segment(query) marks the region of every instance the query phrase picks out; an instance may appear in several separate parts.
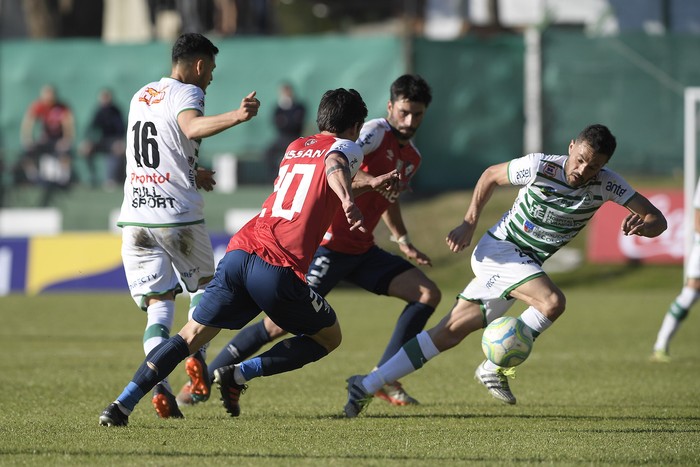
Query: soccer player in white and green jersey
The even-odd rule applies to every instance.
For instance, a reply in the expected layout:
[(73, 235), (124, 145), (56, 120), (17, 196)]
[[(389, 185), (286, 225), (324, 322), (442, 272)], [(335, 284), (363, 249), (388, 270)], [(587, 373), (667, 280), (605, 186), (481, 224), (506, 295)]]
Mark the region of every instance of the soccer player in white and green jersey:
[[(458, 296), (453, 308), (436, 326), (419, 334), (405, 345), (388, 361), (367, 375), (358, 375), (348, 378), (348, 401), (344, 409), (347, 417), (355, 417), (366, 407), (375, 391), (384, 384), (398, 379), (422, 367), (424, 363), (461, 342), (466, 336), (505, 314), (517, 298), (529, 306), (519, 317), (536, 337), (546, 330), (565, 310), (565, 295), (542, 269), (543, 262), (575, 237), (605, 202), (612, 201), (627, 208), (630, 212), (622, 222), (621, 229), (625, 234), (652, 237), (660, 235), (668, 226), (664, 215), (643, 196), (635, 191), (622, 177), (605, 167), (615, 151), (617, 141), (606, 126), (595, 124), (587, 127), (569, 144), (568, 155), (531, 154), (487, 168), (478, 180), (469, 206), (462, 222), (448, 234), (446, 241), (450, 251), (457, 253), (470, 245), (479, 218), (496, 187), (506, 185), (522, 186), (512, 207), (481, 239), (472, 253), (471, 264), (475, 277)], [(476, 370), (475, 376), (495, 398), (514, 405), (516, 401), (508, 386), (507, 370), (485, 360)]]
[[(210, 239), (204, 224), (203, 198), (199, 188), (209, 192), (214, 186), (213, 172), (197, 167), (201, 140), (249, 120), (257, 115), (260, 104), (253, 91), (242, 99), (239, 108), (218, 115), (204, 116), (205, 93), (213, 78), (218, 48), (201, 34), (187, 33), (180, 36), (173, 45), (171, 74), (141, 87), (131, 98), (127, 125), (126, 176), (123, 201), (118, 222), (122, 230), (122, 259), (131, 296), (139, 307), (146, 312), (147, 322), (142, 345), (146, 354), (168, 338), (174, 321), (175, 296), (183, 291), (180, 280), (190, 294), (190, 316), (214, 273), (215, 263)], [(182, 417), (169, 384), (164, 380), (155, 387), (152, 403), (161, 418)], [(185, 367), (196, 384), (196, 395), (206, 400), (210, 390), (203, 356), (198, 351)]]

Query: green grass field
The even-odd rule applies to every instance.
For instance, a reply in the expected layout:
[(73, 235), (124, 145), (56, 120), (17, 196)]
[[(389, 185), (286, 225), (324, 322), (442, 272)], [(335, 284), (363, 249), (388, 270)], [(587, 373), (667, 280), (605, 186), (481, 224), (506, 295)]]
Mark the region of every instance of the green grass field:
[[(0, 298), (3, 388), (0, 392), (0, 465), (363, 465), (388, 466), (553, 464), (558, 465), (700, 464), (700, 345), (694, 335), (700, 325), (700, 311), (693, 310), (673, 342), (671, 364), (654, 364), (646, 361), (664, 312), (679, 290), (682, 275), (680, 266), (583, 266), (574, 271), (553, 276), (568, 296), (568, 311), (536, 342), (531, 358), (520, 367), (511, 385), (519, 404), (510, 407), (491, 398), (485, 389), (473, 380), (473, 370), (483, 358), (477, 333), (468, 337), (461, 345), (429, 362), (422, 370), (403, 379), (406, 389), (421, 402), (420, 406), (396, 408), (375, 400), (362, 417), (348, 421), (341, 416), (346, 397), (344, 380), (348, 375), (370, 371), (380, 356), (402, 305), (399, 301), (348, 288), (338, 288), (327, 297), (339, 315), (344, 334), (343, 345), (330, 356), (299, 371), (253, 381), (241, 400), (242, 415), (230, 419), (214, 396), (209, 402), (184, 409), (185, 420), (159, 420), (147, 399), (138, 406), (126, 428), (98, 427), (98, 413), (119, 394), (142, 360), (141, 341), (145, 318), (126, 294), (12, 296)], [(427, 272), (442, 287), (444, 300), (428, 325), (438, 322), (470, 277), (467, 252), (456, 256), (446, 251), (443, 237), (460, 218), (468, 200), (463, 192), (413, 204), (405, 213), (414, 241), (434, 258), (434, 267)], [(481, 220), (482, 232), (512, 199), (508, 194), (493, 200), (495, 209)], [(210, 355), (218, 351), (234, 332), (224, 330), (211, 344)], [(178, 300), (177, 328), (185, 321), (186, 300)], [(170, 379), (178, 390), (186, 377), (181, 366)], [(510, 314), (518, 314), (524, 306), (516, 305)]]

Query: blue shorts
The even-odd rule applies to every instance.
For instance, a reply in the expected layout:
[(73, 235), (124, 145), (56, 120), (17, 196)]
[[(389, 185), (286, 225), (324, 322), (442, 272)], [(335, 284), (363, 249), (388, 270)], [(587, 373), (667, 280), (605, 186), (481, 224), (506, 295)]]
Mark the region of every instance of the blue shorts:
[(415, 267), (412, 263), (403, 258), (388, 252), (375, 245), (363, 254), (348, 254), (336, 252), (322, 246), (318, 248), (312, 261), (306, 277), (310, 287), (322, 296), (326, 296), (341, 280), (345, 280), (378, 295), (387, 295), (389, 284), (398, 275)]
[(336, 322), (336, 314), (329, 304), (296, 275), (291, 268), (271, 265), (255, 255), (239, 250), (234, 250), (229, 252), (220, 260), (213, 279), (209, 284), (193, 314), (193, 319), (199, 323), (212, 327), (232, 329), (241, 329), (258, 315), (263, 310), (277, 325), (294, 334), (313, 335)]

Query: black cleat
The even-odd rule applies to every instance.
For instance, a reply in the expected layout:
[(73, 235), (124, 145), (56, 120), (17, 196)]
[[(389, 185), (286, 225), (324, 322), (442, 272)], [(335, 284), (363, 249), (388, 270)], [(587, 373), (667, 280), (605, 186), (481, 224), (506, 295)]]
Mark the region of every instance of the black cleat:
[(99, 418), (99, 422), (100, 426), (128, 426), (128, 415), (126, 415), (121, 411), (116, 403), (110, 403), (102, 412)]
[(234, 377), (234, 373), (235, 365), (229, 365), (215, 370), (214, 375), (214, 381), (217, 385), (221, 394), (221, 399), (226, 410), (232, 417), (238, 417), (240, 414), (240, 409), (239, 400), (240, 396), (247, 389), (247, 385), (241, 385), (235, 382)]

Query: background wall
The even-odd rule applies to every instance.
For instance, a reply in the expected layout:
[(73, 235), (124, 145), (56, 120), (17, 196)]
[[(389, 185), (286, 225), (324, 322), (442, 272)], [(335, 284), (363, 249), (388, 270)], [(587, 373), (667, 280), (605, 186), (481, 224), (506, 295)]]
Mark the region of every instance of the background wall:
[[(315, 132), (315, 109), (322, 92), (333, 87), (351, 87), (360, 91), (368, 104), (370, 117), (384, 116), (390, 81), (410, 68), (425, 77), (433, 86), (434, 100), (416, 141), (426, 161), (414, 184), (423, 194), (471, 187), (484, 167), (523, 154), (525, 44), (521, 35), (507, 34), (489, 38), (470, 36), (452, 41), (413, 40), (408, 50), (398, 37), (317, 36), (313, 37), (240, 37), (217, 40), (220, 49), (214, 81), (207, 96), (207, 113), (218, 113), (237, 107), (244, 94), (256, 89), (263, 105), (259, 117), (244, 127), (208, 139), (201, 147), (205, 164), (216, 153), (234, 152), (244, 163), (241, 183), (259, 183), (262, 153), (275, 136), (271, 118), (279, 82), (289, 79), (308, 108), (306, 132)], [(700, 43), (696, 36), (674, 35), (656, 37), (632, 33), (603, 38), (589, 38), (581, 32), (551, 28), (542, 35), (542, 152), (564, 152), (570, 139), (585, 125), (596, 121), (608, 124), (621, 142), (611, 167), (626, 173), (669, 175), (682, 170), (683, 88), (700, 84), (700, 62), (691, 58), (700, 56)], [(169, 74), (169, 43), (157, 42), (134, 45), (108, 45), (96, 40), (0, 41), (0, 130), (6, 170), (19, 157), (19, 127), (23, 113), (44, 83), (55, 83), (62, 98), (74, 108), (80, 134), (87, 128), (99, 88), (110, 87), (125, 113), (132, 93), (147, 81)]]

